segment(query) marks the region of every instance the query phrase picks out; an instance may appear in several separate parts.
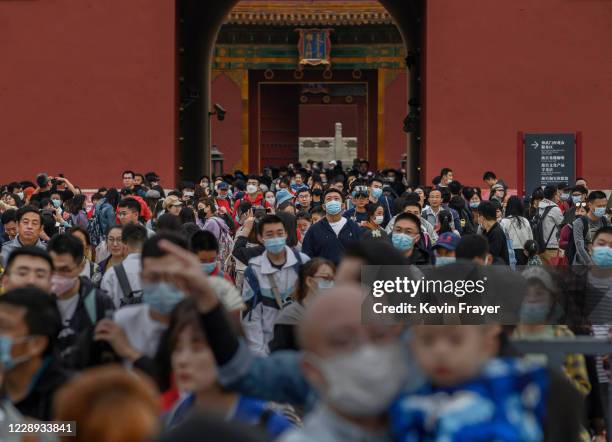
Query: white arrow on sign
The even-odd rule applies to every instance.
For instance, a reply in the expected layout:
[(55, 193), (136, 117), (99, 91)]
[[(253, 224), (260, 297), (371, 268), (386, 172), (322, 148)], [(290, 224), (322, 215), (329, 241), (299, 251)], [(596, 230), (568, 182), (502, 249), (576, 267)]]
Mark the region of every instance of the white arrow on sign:
[(536, 149), (540, 146), (539, 145), (538, 143), (534, 141), (531, 145), (534, 149)]

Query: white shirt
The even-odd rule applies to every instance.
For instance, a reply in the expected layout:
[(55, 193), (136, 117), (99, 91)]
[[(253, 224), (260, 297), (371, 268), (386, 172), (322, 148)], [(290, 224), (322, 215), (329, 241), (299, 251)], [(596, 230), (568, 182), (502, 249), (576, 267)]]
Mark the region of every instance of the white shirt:
[(76, 310), (78, 304), (79, 298), (79, 294), (77, 293), (68, 299), (63, 299), (57, 298), (56, 302), (61, 315), (62, 325), (67, 326), (72, 318)]
[(151, 318), (150, 313), (150, 309), (148, 304), (137, 304), (123, 307), (115, 312), (113, 319), (124, 331), (129, 342), (132, 347), (141, 353), (151, 358), (155, 356), (162, 333), (167, 329), (167, 325)]
[(333, 223), (328, 221), (333, 230), (336, 235), (337, 237), (344, 226), (347, 222), (347, 219), (342, 216), (339, 221)]
[[(142, 288), (140, 277), (141, 269), (141, 257), (140, 253), (131, 253), (126, 257), (122, 263), (127, 275), (127, 276), (132, 292), (140, 292)], [(105, 290), (112, 299), (116, 309), (120, 308), (120, 302), (124, 295), (115, 271), (113, 267), (111, 267), (105, 273), (101, 283), (101, 289)]]

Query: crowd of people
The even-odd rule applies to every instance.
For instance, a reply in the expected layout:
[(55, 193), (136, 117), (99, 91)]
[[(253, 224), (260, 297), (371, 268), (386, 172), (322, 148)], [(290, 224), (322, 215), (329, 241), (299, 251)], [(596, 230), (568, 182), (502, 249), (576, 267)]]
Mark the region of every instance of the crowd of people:
[[(0, 440), (22, 440), (6, 425), (39, 421), (76, 421), (76, 436), (56, 435), (61, 440), (114, 442), (215, 440), (234, 441), (277, 440), (288, 442), (367, 441), (557, 441), (606, 440), (610, 365), (607, 355), (569, 354), (561, 370), (546, 366), (547, 355), (521, 355), (513, 345), (513, 340), (550, 340), (585, 335), (608, 340), (612, 330), (612, 202), (602, 190), (590, 189), (586, 180), (537, 188), (529, 196), (513, 195), (492, 170), (484, 173), (481, 184), (461, 185), (451, 168), (444, 168), (430, 185), (410, 185), (400, 169), (373, 171), (363, 159), (346, 168), (340, 162), (296, 164), (247, 175), (240, 171), (183, 183), (170, 190), (156, 173), (123, 172), (117, 185), (86, 192), (61, 175), (38, 174), (33, 181), (11, 182), (0, 187), (0, 264), (2, 273), (0, 303)], [(362, 322), (362, 267), (395, 265), (416, 269), (448, 269), (461, 263), (477, 270), (497, 265), (522, 276), (527, 285), (518, 325), (381, 325)], [(580, 324), (560, 322), (559, 292), (570, 291), (583, 308)], [(599, 293), (593, 306), (583, 299), (590, 289)], [(54, 440), (54, 434), (40, 435), (41, 440)]]

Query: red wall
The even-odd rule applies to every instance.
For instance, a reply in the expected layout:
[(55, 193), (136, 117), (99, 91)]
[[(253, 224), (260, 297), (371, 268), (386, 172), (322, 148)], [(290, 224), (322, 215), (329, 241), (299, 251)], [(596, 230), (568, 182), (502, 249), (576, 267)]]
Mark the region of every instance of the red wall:
[(426, 178), (428, 182), (446, 165), (454, 168), (456, 178), (465, 184), (481, 184), (482, 173), (491, 168), (512, 187), (516, 187), (516, 131), (565, 132), (582, 131), (584, 140), (583, 173), (592, 188), (612, 188), (610, 126), (612, 106), (612, 1), (538, 0), (443, 0), (427, 2), (426, 31)]
[(227, 112), (223, 121), (219, 121), (214, 117), (211, 118), (211, 132), (212, 144), (216, 144), (224, 157), (224, 173), (233, 172), (235, 169), (244, 168), (248, 165), (242, 165), (242, 156), (241, 133), (242, 129), (241, 118), (242, 107), (241, 100), (241, 91), (239, 86), (230, 79), (227, 75), (222, 73), (212, 81), (211, 96), (211, 102), (220, 104), (225, 108)]
[(75, 184), (85, 188), (121, 184), (120, 172), (127, 167), (143, 173), (152, 170), (161, 175), (164, 184), (173, 184), (175, 171), (175, 17), (174, 0), (155, 0), (155, 8), (149, 0), (106, 0), (102, 1), (42, 0), (38, 1), (0, 1), (0, 144), (2, 151), (0, 162), (0, 183), (18, 179), (33, 179), (36, 172), (47, 171), (51, 174), (63, 173)]
[[(299, 104), (299, 137), (334, 137), (335, 133), (335, 123), (338, 122), (342, 123), (342, 133), (343, 137), (359, 137), (363, 124), (359, 124), (358, 117), (357, 104), (328, 104)], [(357, 141), (362, 142), (366, 137)], [(365, 106), (365, 102), (359, 104)]]

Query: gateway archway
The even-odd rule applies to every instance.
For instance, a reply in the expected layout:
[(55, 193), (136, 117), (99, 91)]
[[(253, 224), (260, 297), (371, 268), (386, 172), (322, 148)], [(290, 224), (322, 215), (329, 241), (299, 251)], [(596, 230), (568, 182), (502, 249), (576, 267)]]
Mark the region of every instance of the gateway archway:
[[(185, 177), (192, 177), (211, 172), (211, 122), (209, 114), (211, 107), (211, 84), (215, 59), (215, 45), (221, 29), (232, 9), (239, 3), (235, 0), (223, 0), (216, 2), (201, 2), (194, 0), (177, 0), (178, 38), (178, 72), (181, 101), (179, 108), (180, 150), (181, 175)], [(407, 155), (407, 171), (410, 179), (418, 179), (417, 165), (425, 159), (420, 156), (422, 142), (420, 134), (421, 95), (420, 74), (422, 54), (421, 37), (422, 31), (421, 0), (385, 0), (380, 2), (393, 18), (405, 47), (405, 65), (408, 86), (402, 120), (409, 132), (409, 139), (404, 151)], [(241, 134), (240, 163), (227, 164), (229, 168), (237, 164), (244, 168), (257, 173), (264, 165), (261, 161), (276, 161), (267, 152), (275, 150), (274, 146), (282, 148), (283, 143), (275, 139), (261, 141), (261, 112), (250, 112), (246, 121), (241, 121), (243, 133), (246, 124), (248, 135)], [(379, 89), (376, 82), (370, 85), (370, 97), (374, 97), (376, 105), (369, 103), (374, 110), (371, 116), (366, 113), (367, 122), (361, 126), (360, 156), (368, 158), (373, 165), (382, 167), (386, 161), (377, 149), (381, 134), (373, 131), (378, 126), (379, 104), (375, 97)], [(304, 69), (304, 79), (287, 77), (291, 73), (273, 69), (271, 80), (269, 70), (263, 69), (253, 69), (248, 75), (250, 82), (248, 88), (261, 77), (270, 84), (274, 79), (290, 88), (289, 84), (299, 85), (308, 80), (325, 85), (320, 69)], [(313, 10), (320, 10), (325, 4), (346, 2), (313, 1), (308, 3)], [(259, 94), (269, 88), (265, 81), (257, 82)], [(304, 2), (288, 0), (277, 2), (287, 6)], [(242, 101), (254, 97), (248, 89), (243, 92)], [(343, 78), (340, 72), (335, 72), (334, 80)]]

